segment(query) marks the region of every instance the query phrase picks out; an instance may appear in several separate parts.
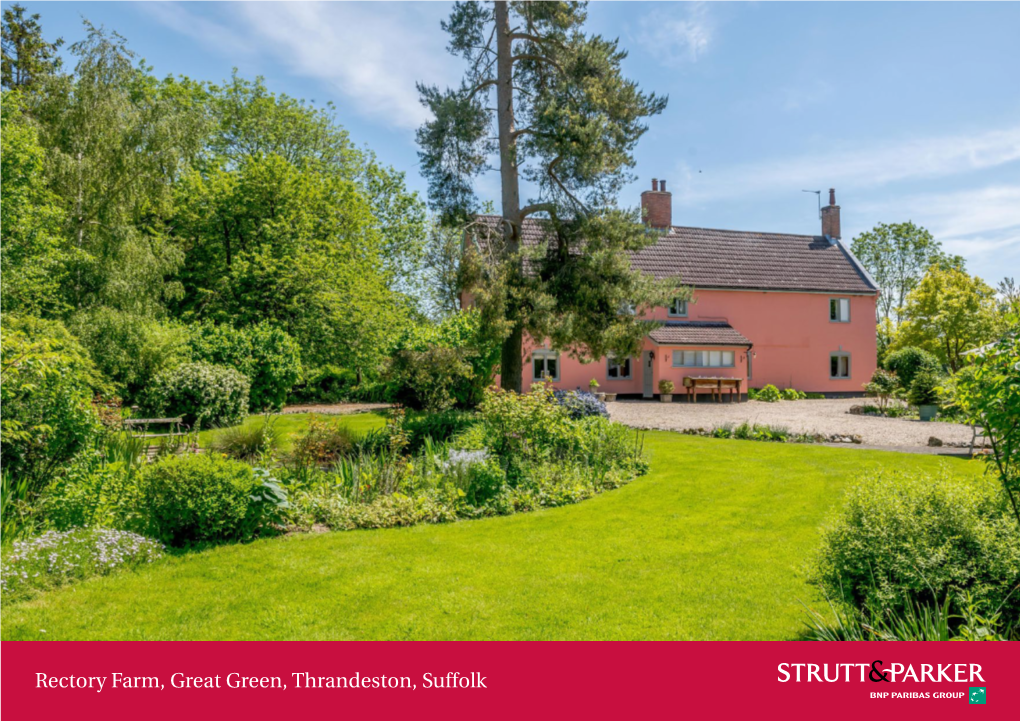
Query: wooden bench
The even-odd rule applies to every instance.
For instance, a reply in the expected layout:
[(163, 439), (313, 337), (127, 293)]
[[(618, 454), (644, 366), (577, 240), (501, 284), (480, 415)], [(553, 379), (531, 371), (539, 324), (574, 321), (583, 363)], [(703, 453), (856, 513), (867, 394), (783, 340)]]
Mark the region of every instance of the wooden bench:
[(711, 389), (713, 398), (721, 403), (723, 391), (729, 389), (729, 402), (733, 402), (734, 390), (736, 394), (737, 402), (741, 402), (741, 391), (742, 379), (729, 377), (706, 377), (686, 376), (683, 380), (687, 395), (688, 402), (696, 402), (698, 387)]

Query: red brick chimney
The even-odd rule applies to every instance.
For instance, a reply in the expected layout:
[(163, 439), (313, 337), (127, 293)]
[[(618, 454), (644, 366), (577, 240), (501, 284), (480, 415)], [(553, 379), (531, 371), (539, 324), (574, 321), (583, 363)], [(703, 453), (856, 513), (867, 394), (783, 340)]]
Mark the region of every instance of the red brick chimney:
[(652, 179), (652, 191), (642, 191), (641, 198), (642, 218), (645, 223), (654, 228), (664, 229), (670, 227), (672, 223), (671, 204), (671, 193), (666, 191), (666, 180), (660, 181)]
[(829, 205), (821, 208), (822, 233), (826, 238), (841, 238), (840, 219), (840, 206), (836, 205), (835, 198), (835, 189), (829, 189)]

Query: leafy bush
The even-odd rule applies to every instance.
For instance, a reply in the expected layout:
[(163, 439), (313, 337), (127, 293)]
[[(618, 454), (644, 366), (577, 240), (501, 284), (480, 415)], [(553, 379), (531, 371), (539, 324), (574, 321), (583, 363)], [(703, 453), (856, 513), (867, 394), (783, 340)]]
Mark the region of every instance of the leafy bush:
[(233, 368), (250, 379), (249, 408), (254, 411), (279, 410), (284, 404), (291, 389), (301, 376), (300, 350), (296, 341), (282, 329), (266, 322), (239, 328), (207, 322), (190, 326), (189, 342), (193, 360)]
[(396, 387), (397, 398), (411, 407), (423, 409), (430, 412), (440, 412), (450, 408), (455, 404), (454, 389), (471, 378), (472, 370), (467, 360), (468, 353), (461, 349), (433, 346), (421, 351), (407, 349), (400, 351), (393, 358), (390, 371)]
[(292, 452), (293, 459), (300, 466), (317, 466), (333, 464), (343, 457), (375, 452), (390, 446), (389, 431), (377, 431), (361, 435), (338, 421), (326, 421), (318, 417), (313, 416), (305, 433), (295, 441)]
[(0, 586), (4, 602), (23, 600), (40, 591), (97, 576), (107, 575), (119, 569), (142, 567), (163, 557), (163, 546), (157, 542), (130, 532), (107, 529), (75, 529), (64, 532), (51, 531), (31, 540), (15, 542), (10, 550), (4, 553), (0, 571)]
[(674, 383), (670, 380), (666, 379), (659, 380), (658, 386), (660, 394), (669, 395), (673, 393), (675, 387)]
[(137, 315), (104, 307), (99, 307), (78, 314), (71, 320), (71, 328), (86, 348), (102, 374), (113, 383), (118, 392), (134, 402), (158, 374), (189, 360), (188, 334), (184, 326), (170, 322), (162, 322), (150, 317)]
[(808, 398), (807, 394), (792, 388), (788, 388), (781, 391), (782, 397), (783, 400), (794, 401)]
[(167, 457), (144, 468), (138, 476), (138, 503), (140, 522), (149, 534), (169, 545), (181, 547), (204, 542), (247, 541), (279, 522), (287, 503), (286, 496), (276, 481), (264, 469), (254, 469), (245, 463), (208, 454)]
[(862, 477), (848, 492), (842, 508), (822, 531), (822, 545), (814, 563), (813, 577), (829, 598), (872, 613), (903, 610), (910, 601), (932, 606), (968, 590), (985, 608), (1000, 609), (1009, 623), (1020, 622), (1020, 591), (1010, 595), (1020, 574), (1020, 529), (1009, 516), (1004, 495), (985, 479), (963, 479), (944, 471), (937, 475), (879, 472)]
[(544, 459), (573, 442), (573, 428), (569, 413), (565, 407), (554, 402), (554, 393), (549, 383), (534, 383), (529, 392), (520, 394), (496, 388), (487, 389), (485, 397), (480, 407), (481, 423), (484, 433), (484, 446), (496, 456), (504, 467), (519, 467), (524, 461)]
[(917, 373), (923, 370), (938, 373), (941, 369), (938, 359), (928, 351), (914, 347), (906, 347), (888, 354), (885, 359), (885, 369), (897, 375), (901, 388), (910, 389)]
[(402, 422), (402, 428), (407, 435), (408, 451), (413, 452), (420, 450), (428, 439), (436, 443), (444, 442), (474, 425), (478, 422), (478, 416), (472, 412), (451, 409), (440, 413), (408, 412)]
[(275, 418), (266, 416), (261, 423), (240, 425), (227, 428), (217, 432), (213, 437), (210, 445), (211, 449), (230, 458), (250, 463), (254, 463), (265, 457), (271, 456), (279, 446), (280, 435), (275, 426)]
[(895, 373), (879, 368), (874, 372), (870, 381), (863, 386), (868, 395), (877, 399), (879, 406), (879, 411), (884, 413), (889, 403), (896, 395), (899, 388), (899, 380)]
[(609, 416), (605, 402), (598, 400), (597, 396), (593, 393), (581, 391), (566, 391), (558, 390), (553, 393), (556, 401), (567, 410), (573, 420), (589, 417), (597, 416), (608, 418)]
[(917, 372), (910, 386), (908, 395), (908, 399), (912, 404), (917, 406), (926, 405), (935, 405), (938, 401), (938, 389), (941, 384), (941, 378), (935, 371), (924, 369)]
[(92, 385), (97, 379), (94, 366), (81, 346), (59, 323), (31, 319), (4, 317), (0, 350), (2, 418), (0, 422), (0, 457), (4, 472), (16, 482), (26, 481), (28, 494), (33, 494), (76, 457), (95, 445), (104, 430), (91, 403)]
[(183, 364), (158, 375), (143, 397), (143, 411), (158, 417), (181, 416), (188, 425), (208, 428), (215, 425), (231, 426), (240, 424), (248, 413), (248, 397), (250, 386), (247, 377), (232, 369), (200, 362)]
[(777, 402), (782, 400), (782, 394), (776, 386), (769, 384), (758, 391), (756, 395), (756, 400), (764, 402)]

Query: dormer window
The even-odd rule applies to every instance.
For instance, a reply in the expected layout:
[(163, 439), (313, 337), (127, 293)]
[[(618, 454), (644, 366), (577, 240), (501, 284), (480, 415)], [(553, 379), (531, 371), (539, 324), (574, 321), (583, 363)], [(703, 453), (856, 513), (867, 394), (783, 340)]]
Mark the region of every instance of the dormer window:
[(688, 307), (687, 300), (675, 297), (668, 308), (668, 317), (687, 317), (688, 313)]

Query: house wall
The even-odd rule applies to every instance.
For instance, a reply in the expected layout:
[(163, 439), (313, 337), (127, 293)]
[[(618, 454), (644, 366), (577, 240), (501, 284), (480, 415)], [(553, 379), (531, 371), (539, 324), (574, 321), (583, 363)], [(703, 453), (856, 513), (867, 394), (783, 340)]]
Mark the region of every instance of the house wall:
[[(672, 368), (672, 351), (679, 346), (658, 346), (646, 338), (644, 349), (654, 351), (653, 388), (656, 394), (659, 379), (668, 378), (674, 381), (677, 393), (682, 392), (682, 378), (688, 375), (746, 378), (745, 386), (758, 388), (768, 384), (810, 392), (837, 393), (859, 393), (877, 367), (876, 296), (778, 292), (715, 290), (695, 290), (686, 318), (669, 318), (665, 308), (656, 309), (652, 317), (662, 320), (706, 320), (727, 322), (753, 343), (750, 374), (748, 379), (747, 355), (745, 349), (720, 346), (682, 346), (688, 350), (735, 350), (735, 368)], [(601, 391), (634, 394), (641, 394), (643, 385), (641, 358), (634, 359), (632, 377), (628, 380), (609, 380), (605, 358), (586, 365), (561, 353), (560, 360), (560, 380), (553, 385), (565, 389), (586, 388), (593, 377), (599, 382)], [(850, 379), (830, 379), (830, 355), (833, 351), (850, 353)], [(829, 302), (831, 298), (848, 298), (850, 302), (850, 321), (845, 323), (829, 321)], [(525, 388), (534, 380), (530, 349), (544, 345), (526, 341)]]

